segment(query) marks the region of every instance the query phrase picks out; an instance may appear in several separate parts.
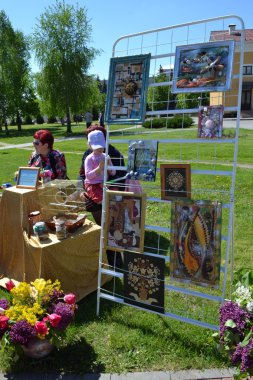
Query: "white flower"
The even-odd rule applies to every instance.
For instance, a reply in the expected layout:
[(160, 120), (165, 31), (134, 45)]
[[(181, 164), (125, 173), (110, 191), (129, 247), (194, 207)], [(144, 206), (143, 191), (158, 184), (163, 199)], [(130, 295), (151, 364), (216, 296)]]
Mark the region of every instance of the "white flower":
[(250, 289), (242, 285), (241, 285), (239, 286), (238, 286), (234, 293), (233, 293), (235, 297), (235, 302), (237, 302), (240, 306), (244, 303), (248, 303), (253, 301), (251, 297), (251, 293)]
[(249, 312), (253, 312), (253, 301), (251, 301), (247, 303), (246, 308)]

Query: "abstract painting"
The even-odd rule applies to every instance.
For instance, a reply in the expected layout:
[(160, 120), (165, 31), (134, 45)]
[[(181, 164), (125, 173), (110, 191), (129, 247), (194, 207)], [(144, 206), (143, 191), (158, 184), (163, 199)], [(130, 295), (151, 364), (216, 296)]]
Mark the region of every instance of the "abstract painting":
[(187, 199), (173, 202), (171, 208), (171, 250), (170, 269), (171, 279), (193, 283), (203, 286), (219, 287), (221, 252), (220, 254), (221, 238), (221, 220), (222, 206), (220, 202), (212, 201), (192, 201)]

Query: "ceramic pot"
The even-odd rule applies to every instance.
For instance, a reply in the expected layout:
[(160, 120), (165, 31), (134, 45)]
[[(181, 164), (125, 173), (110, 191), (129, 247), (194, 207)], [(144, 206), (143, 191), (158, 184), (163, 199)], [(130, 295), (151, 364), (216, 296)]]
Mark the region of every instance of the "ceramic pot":
[(31, 358), (39, 359), (43, 358), (47, 356), (51, 353), (55, 346), (51, 344), (49, 340), (45, 339), (40, 339), (35, 337), (30, 340), (27, 345), (22, 345), (22, 349), (23, 349), (25, 355)]

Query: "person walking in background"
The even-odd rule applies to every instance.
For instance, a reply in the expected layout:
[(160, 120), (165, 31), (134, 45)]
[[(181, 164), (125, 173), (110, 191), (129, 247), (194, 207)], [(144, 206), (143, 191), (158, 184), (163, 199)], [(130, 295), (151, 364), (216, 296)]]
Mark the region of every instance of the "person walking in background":
[(33, 143), (35, 150), (30, 157), (28, 163), (29, 167), (41, 167), (41, 174), (44, 183), (56, 179), (67, 179), (67, 173), (65, 155), (57, 150), (53, 149), (54, 138), (51, 132), (47, 130), (39, 130), (33, 134), (34, 139)]
[(101, 112), (99, 112), (99, 114), (98, 121), (100, 126), (103, 127), (104, 127), (104, 114)]
[(86, 127), (88, 128), (90, 127), (92, 123), (93, 115), (88, 111), (87, 111), (84, 116), (84, 118), (86, 122)]

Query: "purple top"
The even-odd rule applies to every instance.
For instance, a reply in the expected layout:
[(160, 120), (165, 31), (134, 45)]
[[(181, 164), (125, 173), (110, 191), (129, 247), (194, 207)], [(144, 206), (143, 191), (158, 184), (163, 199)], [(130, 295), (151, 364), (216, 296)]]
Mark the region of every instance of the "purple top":
[[(104, 161), (106, 157), (106, 153), (98, 154), (94, 154), (93, 152), (87, 156), (84, 163), (85, 167), (85, 176), (86, 174), (85, 184), (92, 184), (103, 183), (104, 181), (104, 173), (102, 170), (101, 173), (96, 173), (96, 170), (102, 160)], [(108, 170), (109, 174), (114, 176), (116, 174), (116, 170)], [(112, 163), (110, 158), (107, 154), (108, 160), (108, 165), (112, 167)]]

